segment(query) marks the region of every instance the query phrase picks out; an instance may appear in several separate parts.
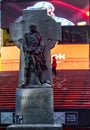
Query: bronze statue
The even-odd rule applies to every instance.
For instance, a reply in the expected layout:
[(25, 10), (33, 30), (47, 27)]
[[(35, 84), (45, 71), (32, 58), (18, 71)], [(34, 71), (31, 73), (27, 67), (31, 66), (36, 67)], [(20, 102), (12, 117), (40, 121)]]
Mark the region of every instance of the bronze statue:
[[(62, 39), (61, 31), (61, 27), (60, 23), (58, 23), (53, 19), (49, 16), (47, 14), (47, 10), (45, 9), (41, 9), (32, 9), (28, 10), (24, 9), (23, 14), (23, 15), (18, 18), (15, 22), (10, 24), (10, 38), (20, 50), (20, 63), (19, 74), (18, 87), (23, 88), (22, 84), (23, 85), (24, 83), (24, 88), (33, 87), (51, 87), (52, 85), (52, 79), (51, 60), (51, 52), (50, 50), (54, 47), (57, 42), (57, 41)], [(34, 28), (34, 30), (32, 29), (29, 31), (29, 27), (32, 28), (33, 28), (33, 27), (30, 27), (31, 23), (34, 23)], [(25, 60), (28, 59), (30, 60)], [(37, 85), (40, 84), (42, 85)], [(38, 55), (37, 53), (38, 51)], [(45, 58), (44, 56), (45, 54)], [(27, 55), (27, 59), (26, 57)], [(35, 45), (32, 45), (33, 44)], [(26, 66), (27, 65), (29, 66)], [(33, 85), (34, 84), (36, 85)]]
[(24, 58), (25, 62), (24, 75), (24, 84), (22, 84), (23, 86), (32, 85), (39, 84), (40, 86), (41, 82), (41, 79), (42, 71), (46, 69), (47, 69), (47, 67), (45, 63), (44, 48), (44, 41), (42, 36), (37, 30), (37, 28), (35, 24), (31, 24), (29, 27), (29, 31), (30, 29), (29, 33), (26, 33), (23, 37), (21, 41), (22, 41), (23, 47), (24, 56), (25, 60)]

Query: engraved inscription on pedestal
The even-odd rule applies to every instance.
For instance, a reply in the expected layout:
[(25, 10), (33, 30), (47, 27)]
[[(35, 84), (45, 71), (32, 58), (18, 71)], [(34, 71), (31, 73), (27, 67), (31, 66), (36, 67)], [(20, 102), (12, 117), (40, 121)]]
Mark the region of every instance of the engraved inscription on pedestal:
[(15, 123), (28, 124), (53, 124), (53, 92), (52, 88), (36, 88), (32, 89), (28, 88), (29, 89), (17, 89), (16, 92), (16, 117), (21, 119), (19, 120), (22, 122), (17, 122)]

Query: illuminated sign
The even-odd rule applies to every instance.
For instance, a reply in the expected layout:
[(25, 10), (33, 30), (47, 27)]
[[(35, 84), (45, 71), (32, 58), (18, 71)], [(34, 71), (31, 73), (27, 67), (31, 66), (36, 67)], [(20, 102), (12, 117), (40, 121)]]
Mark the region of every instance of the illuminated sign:
[(65, 115), (65, 123), (68, 124), (78, 124), (78, 113), (76, 112), (66, 112)]
[(62, 69), (88, 69), (89, 67), (89, 44), (67, 44), (63, 45), (56, 45), (51, 51), (51, 59), (52, 61), (52, 57), (55, 56), (57, 60), (57, 69), (61, 70)]

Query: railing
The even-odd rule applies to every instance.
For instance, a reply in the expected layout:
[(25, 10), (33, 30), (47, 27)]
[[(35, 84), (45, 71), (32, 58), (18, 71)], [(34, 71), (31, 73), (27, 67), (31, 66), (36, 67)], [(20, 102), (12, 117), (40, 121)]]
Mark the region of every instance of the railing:
[(19, 70), (19, 59), (13, 59), (15, 60), (11, 59), (13, 60), (9, 59), (11, 60), (2, 60), (1, 63), (1, 71), (8, 71)]
[[(89, 59), (87, 58), (65, 58), (67, 59), (58, 60), (57, 58), (57, 67), (58, 71), (60, 69), (89, 69)], [(13, 59), (15, 60), (11, 59), (9, 60), (2, 60), (1, 63), (1, 71), (8, 71), (19, 70), (19, 59)]]

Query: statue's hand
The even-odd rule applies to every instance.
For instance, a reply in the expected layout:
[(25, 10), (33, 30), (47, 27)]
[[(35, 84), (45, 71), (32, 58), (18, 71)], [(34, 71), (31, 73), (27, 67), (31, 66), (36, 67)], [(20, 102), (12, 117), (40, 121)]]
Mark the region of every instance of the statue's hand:
[(37, 51), (36, 50), (34, 54), (37, 55), (40, 53)]
[(21, 43), (24, 41), (21, 39), (17, 40)]

